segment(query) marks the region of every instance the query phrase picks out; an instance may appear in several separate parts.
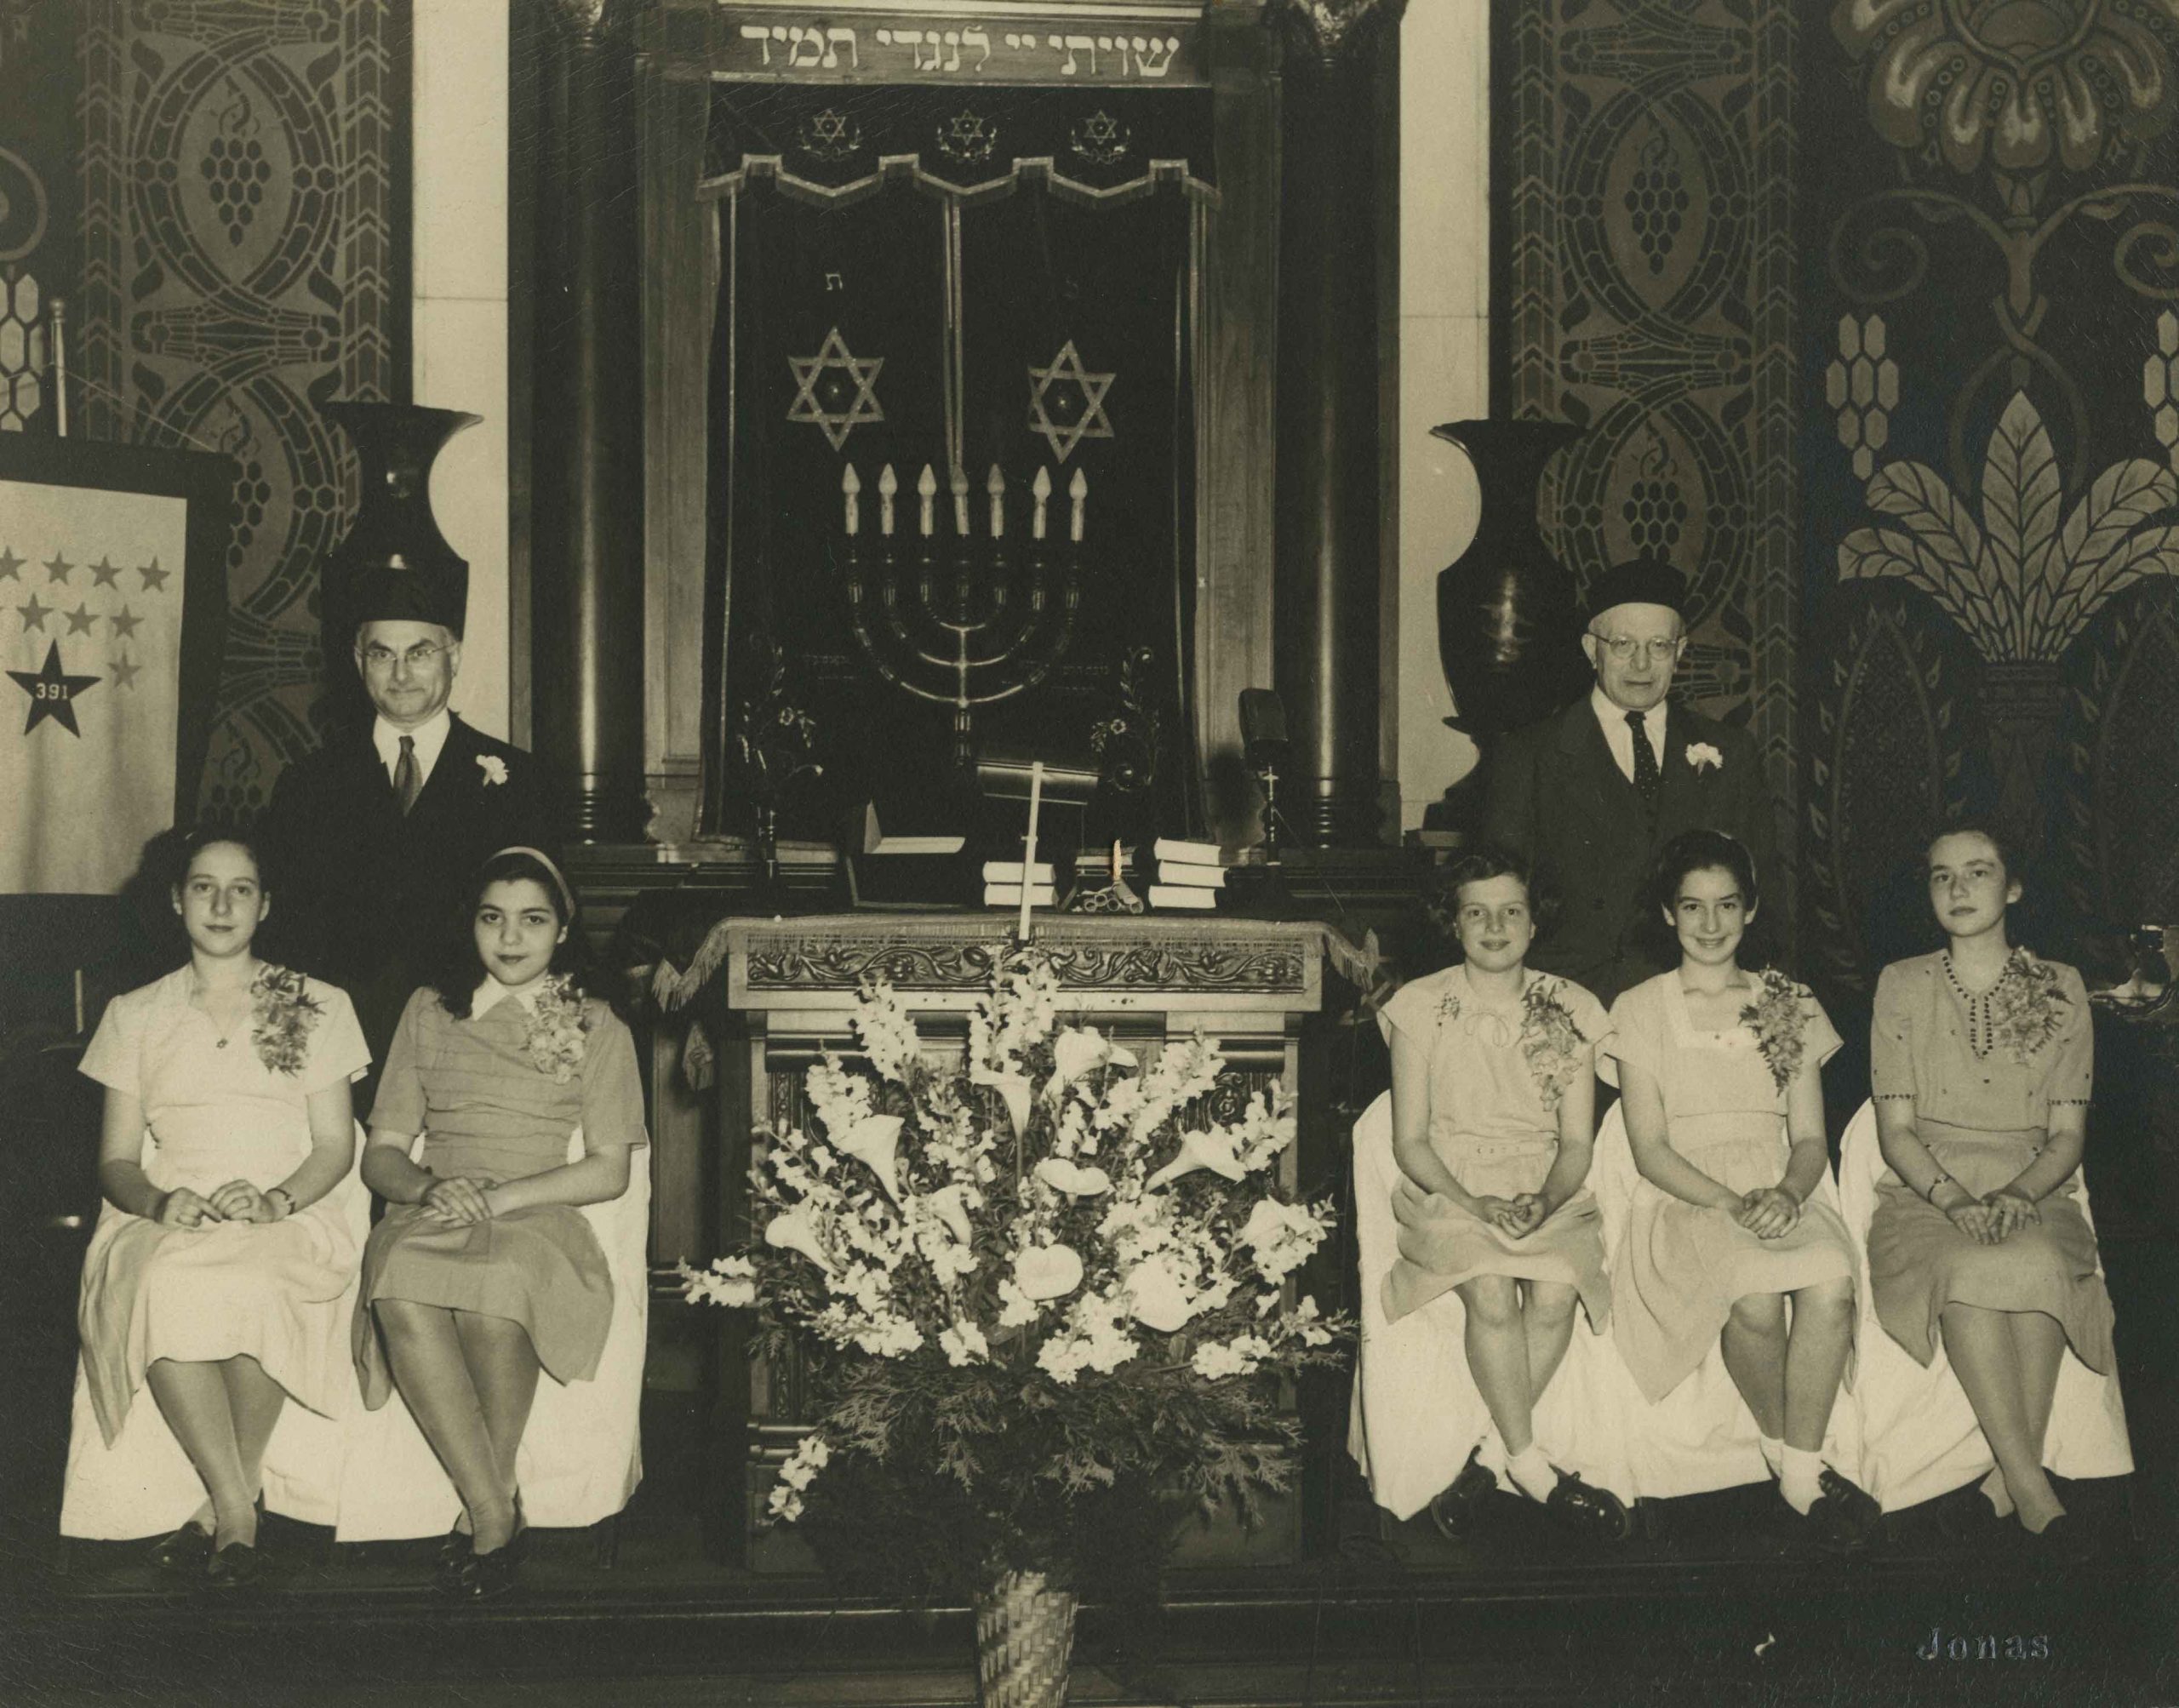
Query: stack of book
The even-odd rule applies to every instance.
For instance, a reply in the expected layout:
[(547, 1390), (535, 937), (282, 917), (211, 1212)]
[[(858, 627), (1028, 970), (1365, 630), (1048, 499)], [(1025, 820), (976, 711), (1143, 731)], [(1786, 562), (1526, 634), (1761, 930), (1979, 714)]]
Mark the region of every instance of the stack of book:
[(1155, 843), (1156, 877), (1148, 888), (1147, 900), (1153, 909), (1215, 909), (1227, 878), (1227, 864), (1219, 844), (1160, 837)]
[[(982, 865), (983, 902), (986, 906), (1018, 908), (1022, 900), (1025, 871), (1022, 862), (992, 860)], [(1030, 887), (1029, 901), (1032, 907), (1050, 907), (1056, 904), (1055, 872), (1051, 862), (1038, 861), (1027, 867), (1027, 877)]]

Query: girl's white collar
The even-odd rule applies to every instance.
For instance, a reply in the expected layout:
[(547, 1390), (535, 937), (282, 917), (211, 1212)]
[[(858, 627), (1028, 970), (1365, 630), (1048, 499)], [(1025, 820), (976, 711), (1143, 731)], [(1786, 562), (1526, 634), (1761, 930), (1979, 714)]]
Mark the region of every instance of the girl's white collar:
[(472, 1020), (481, 1020), (502, 1001), (510, 998), (518, 1001), (528, 1014), (535, 1015), (536, 1002), (548, 975), (544, 975), (521, 986), (509, 986), (487, 974), (472, 997), (471, 1016)]

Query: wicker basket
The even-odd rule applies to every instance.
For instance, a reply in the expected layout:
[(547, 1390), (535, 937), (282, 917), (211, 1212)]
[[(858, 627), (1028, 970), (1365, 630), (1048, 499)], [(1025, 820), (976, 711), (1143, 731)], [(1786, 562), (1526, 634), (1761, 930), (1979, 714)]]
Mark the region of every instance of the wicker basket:
[(1067, 1699), (1077, 1602), (1075, 1594), (1052, 1587), (1043, 1573), (1007, 1571), (974, 1599), (978, 1652), (979, 1699), (985, 1708), (1061, 1708)]

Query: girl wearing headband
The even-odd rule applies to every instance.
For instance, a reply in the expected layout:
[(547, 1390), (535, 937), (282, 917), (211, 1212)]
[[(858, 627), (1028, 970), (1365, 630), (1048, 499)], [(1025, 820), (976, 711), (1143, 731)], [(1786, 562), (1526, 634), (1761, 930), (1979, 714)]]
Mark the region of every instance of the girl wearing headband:
[[(629, 1148), (646, 1142), (634, 1043), (625, 1024), (585, 986), (572, 894), (559, 870), (537, 849), (515, 847), (488, 858), (471, 886), (467, 933), (445, 974), (409, 998), (389, 1052), (363, 1165), (363, 1180), (392, 1206), (366, 1245), (352, 1345), (366, 1406), (377, 1409), (396, 1385), (460, 1497), (464, 1513), (440, 1552), (440, 1588), (460, 1600), (488, 1600), (511, 1587), (523, 1534), (515, 1463), (540, 1372), (564, 1383), (594, 1374), (612, 1316), (613, 1295), (605, 1257), (577, 1206), (615, 1199), (629, 1184)], [(568, 1161), (572, 1137), (580, 1134), (580, 1160)]]

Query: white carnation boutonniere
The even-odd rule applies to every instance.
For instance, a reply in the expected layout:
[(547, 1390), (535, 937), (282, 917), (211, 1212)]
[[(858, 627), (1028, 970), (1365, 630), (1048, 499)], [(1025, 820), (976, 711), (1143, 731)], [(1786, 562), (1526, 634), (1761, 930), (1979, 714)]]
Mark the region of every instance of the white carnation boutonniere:
[(1723, 755), (1715, 745), (1707, 743), (1691, 743), (1684, 750), (1684, 757), (1698, 774), (1706, 769), (1722, 768)]
[(508, 780), (508, 768), (504, 759), (496, 755), (481, 754), (477, 757), (477, 763), (483, 774), (486, 786), (495, 786), (506, 784)]

